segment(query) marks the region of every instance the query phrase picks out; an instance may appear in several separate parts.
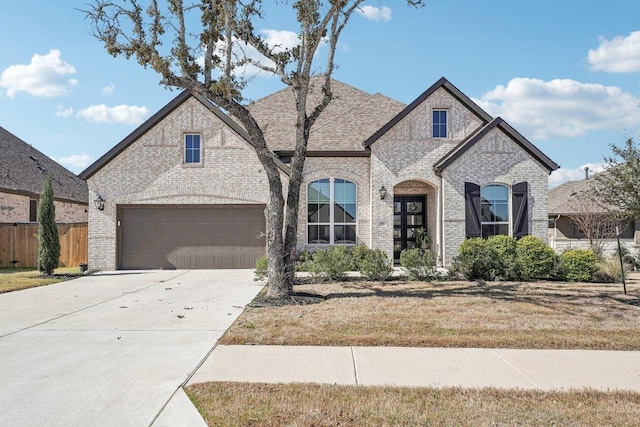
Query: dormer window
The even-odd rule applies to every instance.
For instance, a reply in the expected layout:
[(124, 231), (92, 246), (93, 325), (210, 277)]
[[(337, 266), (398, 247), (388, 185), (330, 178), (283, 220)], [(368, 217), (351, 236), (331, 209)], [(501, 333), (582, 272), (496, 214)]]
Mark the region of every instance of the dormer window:
[(443, 109), (433, 109), (432, 112), (432, 138), (447, 138), (448, 134), (447, 123), (447, 110)]
[(184, 134), (184, 164), (199, 164), (202, 162), (201, 143), (201, 134)]

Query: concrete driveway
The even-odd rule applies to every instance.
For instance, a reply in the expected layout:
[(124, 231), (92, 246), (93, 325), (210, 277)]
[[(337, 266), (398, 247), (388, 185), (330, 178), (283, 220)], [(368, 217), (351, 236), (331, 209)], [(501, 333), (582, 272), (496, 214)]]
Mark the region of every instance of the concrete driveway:
[(189, 424), (199, 419), (179, 388), (210, 352), (218, 339), (261, 288), (261, 284), (252, 281), (252, 270), (175, 270), (102, 273), (58, 284), (0, 295), (0, 426), (136, 426)]

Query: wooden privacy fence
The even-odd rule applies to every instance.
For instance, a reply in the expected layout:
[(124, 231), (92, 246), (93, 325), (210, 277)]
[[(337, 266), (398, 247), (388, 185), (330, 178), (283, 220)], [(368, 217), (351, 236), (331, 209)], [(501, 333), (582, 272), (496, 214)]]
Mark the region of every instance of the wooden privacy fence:
[[(32, 267), (37, 268), (38, 252), (38, 224), (0, 224), (0, 267), (10, 267), (14, 265), (18, 267)], [(87, 223), (72, 223), (70, 224), (58, 224), (59, 236), (61, 245), (60, 266), (77, 266), (88, 262), (88, 228)]]

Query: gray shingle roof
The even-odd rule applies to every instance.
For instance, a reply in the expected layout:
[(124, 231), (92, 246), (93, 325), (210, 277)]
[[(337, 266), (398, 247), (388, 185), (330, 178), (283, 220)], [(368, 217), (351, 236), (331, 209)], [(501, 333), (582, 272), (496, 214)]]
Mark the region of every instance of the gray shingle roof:
[[(362, 143), (404, 108), (404, 104), (380, 94), (370, 94), (333, 79), (331, 83), (333, 99), (312, 127), (308, 147), (309, 151), (364, 151)], [(269, 147), (273, 151), (286, 151), (295, 149), (295, 128), (296, 112), (293, 94), (288, 87), (250, 104), (248, 108), (262, 128)], [(311, 81), (312, 89), (308, 103), (309, 107), (316, 105), (322, 98), (321, 86), (324, 80), (324, 76), (316, 76)]]
[[(572, 181), (566, 182), (548, 191), (548, 209), (549, 215), (569, 215), (578, 213), (576, 208), (589, 202), (577, 203), (572, 203), (573, 200), (583, 192), (588, 194), (591, 190), (591, 186), (595, 183), (595, 179), (591, 178), (578, 181)], [(594, 203), (589, 203), (590, 208), (595, 212), (604, 212), (603, 208)]]
[(0, 190), (36, 196), (40, 194), (46, 177), (51, 175), (54, 194), (55, 199), (84, 203), (88, 203), (88, 191), (86, 182), (70, 171), (0, 126)]

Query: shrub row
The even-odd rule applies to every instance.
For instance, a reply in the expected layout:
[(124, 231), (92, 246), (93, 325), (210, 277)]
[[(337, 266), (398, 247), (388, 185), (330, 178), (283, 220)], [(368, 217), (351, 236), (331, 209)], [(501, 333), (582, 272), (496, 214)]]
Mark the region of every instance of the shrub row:
[(598, 265), (599, 260), (592, 250), (574, 249), (568, 250), (558, 257), (551, 247), (535, 236), (527, 236), (517, 240), (507, 236), (492, 236), (487, 239), (477, 238), (468, 239), (459, 247), (459, 254), (455, 263), (455, 269), (464, 275), (468, 280), (517, 280), (560, 279), (572, 281), (591, 281), (599, 269)]
[[(539, 238), (532, 236), (527, 236), (517, 240), (508, 236), (493, 236), (487, 239), (475, 238), (465, 240), (459, 249), (459, 254), (454, 263), (454, 270), (460, 273), (468, 280), (540, 280), (557, 279), (573, 281), (613, 281), (620, 275), (616, 272), (611, 270), (614, 266), (598, 258), (592, 250), (578, 249), (567, 250), (558, 257), (553, 250)], [(307, 271), (317, 278), (339, 281), (344, 280), (348, 271), (359, 271), (364, 278), (375, 281), (386, 280), (393, 270), (392, 265), (385, 252), (379, 249), (370, 249), (363, 245), (349, 247), (340, 245), (316, 250), (313, 254), (305, 250), (299, 254), (296, 263), (296, 271)], [(439, 277), (436, 268), (437, 260), (433, 252), (427, 249), (411, 249), (402, 251), (400, 261), (412, 280), (431, 280)], [(264, 280), (267, 276), (267, 258), (263, 257), (257, 261), (254, 280)]]
[[(393, 270), (391, 263), (385, 252), (379, 249), (370, 249), (363, 245), (359, 245), (351, 247), (340, 245), (316, 250), (312, 253), (306, 250), (299, 254), (296, 261), (296, 271), (305, 271), (311, 273), (315, 278), (327, 279), (335, 281), (344, 280), (348, 271), (359, 271), (363, 277), (375, 281), (386, 280)], [(262, 257), (257, 260), (254, 280), (264, 280), (267, 276), (267, 257)]]

